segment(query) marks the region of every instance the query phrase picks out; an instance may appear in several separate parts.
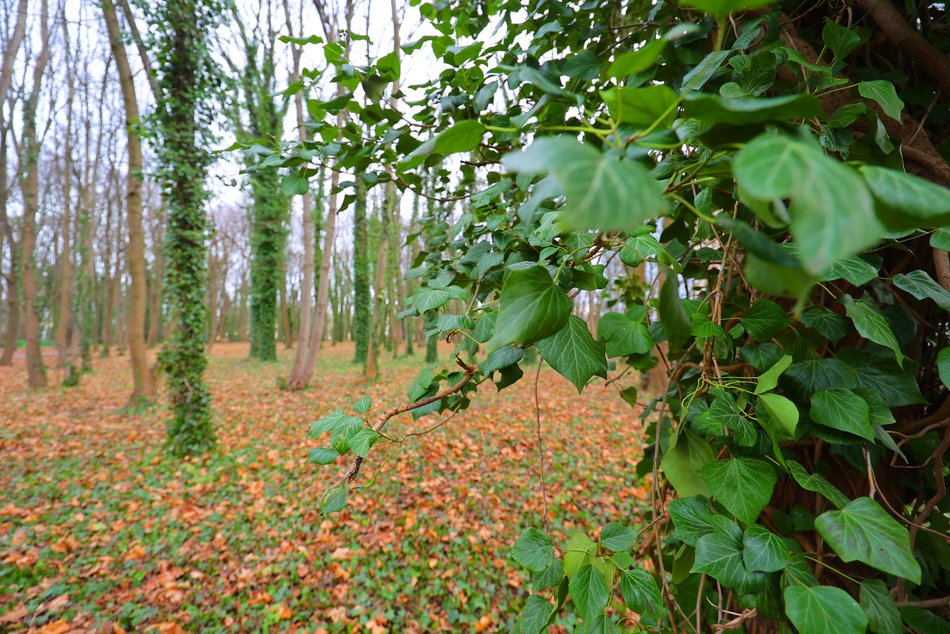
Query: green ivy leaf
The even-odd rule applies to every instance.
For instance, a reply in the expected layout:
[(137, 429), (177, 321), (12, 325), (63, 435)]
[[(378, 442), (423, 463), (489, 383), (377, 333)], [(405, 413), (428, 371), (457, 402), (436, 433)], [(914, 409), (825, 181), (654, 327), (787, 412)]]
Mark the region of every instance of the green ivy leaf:
[(312, 448), (309, 453), (308, 462), (313, 464), (326, 465), (334, 463), (340, 455), (334, 448), (324, 448)]
[(765, 299), (760, 299), (752, 305), (748, 311), (738, 319), (749, 334), (757, 341), (768, 341), (788, 326), (789, 322), (785, 311), (772, 301)]
[(603, 611), (609, 599), (608, 587), (604, 576), (598, 568), (590, 564), (585, 564), (570, 580), (569, 589), (575, 605), (580, 616), (584, 618), (592, 618)]
[(832, 343), (836, 343), (851, 331), (846, 319), (842, 316), (830, 310), (820, 307), (814, 307), (803, 313), (800, 319), (805, 326), (812, 328), (818, 332)]
[(894, 285), (910, 294), (920, 301), (926, 298), (932, 299), (942, 310), (950, 311), (950, 292), (935, 281), (925, 271), (915, 270), (907, 274), (899, 274), (893, 277)]
[(841, 492), (840, 490), (819, 474), (809, 474), (801, 464), (793, 460), (787, 460), (787, 465), (791, 474), (797, 483), (805, 490), (818, 493), (822, 495), (840, 509), (850, 503), (850, 499)]
[(607, 78), (624, 78), (632, 74), (641, 72), (653, 66), (663, 51), (668, 41), (664, 38), (652, 40), (638, 49), (617, 56), (607, 69)]
[(348, 489), (344, 487), (341, 487), (327, 494), (323, 502), (323, 513), (328, 515), (342, 510), (345, 506)]
[(743, 539), (743, 560), (747, 571), (775, 572), (784, 569), (789, 555), (789, 551), (782, 538), (761, 526), (757, 524), (752, 524), (746, 529)]
[(643, 165), (632, 161), (619, 161), (611, 158), (571, 137), (559, 136), (538, 138), (526, 150), (505, 155), (502, 162), (508, 169), (527, 174), (552, 173), (567, 199), (566, 206), (561, 211), (559, 217), (566, 229), (599, 229), (609, 231), (633, 231), (646, 220), (656, 218), (667, 211), (668, 205), (658, 184)]
[(485, 131), (484, 125), (474, 120), (464, 120), (455, 124), (437, 136), (433, 149), (434, 153), (449, 154), (472, 151), (478, 146)]
[(850, 390), (838, 388), (818, 392), (811, 397), (811, 403), (810, 416), (815, 422), (871, 440), (875, 437), (869, 418), (870, 408), (866, 401)]
[(559, 559), (554, 559), (544, 570), (539, 573), (532, 573), (532, 589), (537, 592), (541, 590), (558, 586), (564, 578), (563, 565)]
[(524, 266), (517, 265), (509, 268), (500, 293), (500, 307), (493, 336), (487, 348), (492, 351), (511, 343), (527, 345), (554, 334), (566, 324), (570, 316), (573, 305), (563, 289), (556, 285), (545, 267), (537, 263)]
[(866, 284), (877, 277), (877, 269), (866, 261), (857, 256), (852, 256), (834, 263), (821, 277), (821, 281), (827, 281), (839, 279), (844, 279), (856, 286), (862, 286)]
[(413, 291), (412, 298), (414, 307), (415, 306), (420, 314), (432, 310), (438, 309), (450, 300), (450, 296), (447, 290), (433, 288), (422, 286)]
[(867, 184), (875, 196), (889, 206), (918, 219), (928, 221), (946, 214), (950, 214), (950, 190), (913, 175), (882, 167), (863, 165), (860, 170)]
[(937, 356), (938, 375), (946, 388), (950, 389), (950, 347), (946, 347), (941, 349)]
[(544, 360), (560, 374), (572, 382), (580, 393), (594, 375), (607, 378), (607, 362), (603, 344), (593, 338), (585, 321), (576, 315), (570, 315), (567, 324), (556, 333), (537, 342), (537, 347)]
[(886, 232), (875, 216), (871, 196), (858, 175), (845, 166), (825, 155), (817, 147), (781, 135), (769, 133), (758, 137), (742, 148), (735, 158), (734, 171), (740, 186), (753, 197), (760, 200), (793, 198), (788, 214), (791, 218), (791, 232), (797, 243), (809, 246), (800, 253), (805, 270), (817, 275), (839, 260), (855, 254), (876, 243)]
[(710, 490), (700, 473), (704, 465), (714, 459), (714, 453), (708, 442), (686, 431), (678, 436), (675, 446), (666, 450), (663, 455), (661, 462), (661, 466), (668, 480), (680, 497), (690, 497), (694, 495), (711, 495)]
[(669, 87), (662, 84), (636, 88), (616, 87), (601, 91), (600, 95), (612, 118), (615, 122), (647, 129), (657, 123), (656, 127), (668, 128), (676, 118), (677, 94)]
[(741, 530), (738, 537), (730, 533), (722, 531), (715, 531), (699, 538), (696, 545), (695, 560), (690, 572), (706, 573), (719, 581), (724, 585), (731, 588), (736, 588), (745, 582), (748, 574), (744, 565), (741, 541)]
[(785, 121), (795, 119), (806, 119), (825, 116), (818, 98), (811, 95), (790, 95), (771, 98), (728, 98), (709, 93), (693, 92), (686, 95), (684, 99), (684, 118), (694, 118), (707, 124), (749, 125), (773, 121)]
[(679, 282), (676, 274), (668, 269), (665, 274), (665, 280), (661, 288), (659, 298), (659, 308), (660, 318), (665, 330), (670, 349), (677, 350), (682, 348), (692, 335), (692, 321), (689, 313), (679, 295)]
[(484, 375), (489, 375), (493, 372), (509, 367), (519, 362), (524, 357), (524, 352), (522, 348), (508, 345), (497, 349), (490, 353), (485, 360), (479, 366), (479, 371)]
[(722, 18), (739, 11), (765, 6), (773, 3), (777, 0), (681, 0), (679, 4), (683, 6), (699, 9), (715, 17)]
[(367, 396), (363, 397), (354, 404), (353, 408), (357, 413), (364, 414), (370, 410), (372, 403), (371, 398)]
[(890, 348), (894, 353), (898, 365), (902, 367), (903, 357), (899, 343), (886, 319), (878, 307), (866, 297), (856, 301), (849, 295), (843, 295), (839, 300), (845, 308), (847, 316), (851, 319), (855, 327), (861, 336), (883, 346)]
[(515, 560), (526, 569), (536, 572), (542, 571), (554, 561), (554, 547), (551, 538), (541, 530), (534, 528), (524, 529), (512, 550), (512, 555)]
[(612, 521), (603, 527), (600, 540), (602, 546), (614, 552), (626, 551), (632, 546), (637, 534), (629, 527)]
[(921, 569), (911, 550), (908, 531), (887, 513), (879, 504), (866, 496), (851, 502), (841, 510), (825, 512), (814, 521), (816, 529), (844, 562), (860, 561), (879, 570), (903, 577), (915, 583), (920, 583)]
[(767, 393), (759, 395), (760, 402), (768, 413), (771, 419), (785, 435), (794, 438), (799, 420), (799, 412), (797, 406), (786, 397), (772, 393)]
[(539, 594), (532, 594), (527, 599), (519, 617), (518, 623), (523, 634), (539, 634), (547, 628), (548, 621), (554, 609), (553, 605)]
[(746, 417), (732, 395), (727, 392), (719, 392), (715, 397), (708, 410), (696, 420), (700, 423), (724, 426), (731, 431), (737, 443), (741, 446), (750, 447), (755, 445), (757, 438), (755, 427)]
[(739, 520), (748, 524), (753, 523), (770, 499), (777, 479), (774, 469), (767, 462), (749, 458), (732, 458), (734, 459), (711, 461), (702, 468), (702, 475), (717, 500)]
[(901, 617), (896, 605), (889, 595), (889, 590), (881, 579), (869, 579), (861, 582), (860, 589), (860, 604), (868, 619), (871, 631), (877, 634), (898, 634), (902, 633), (901, 622)]
[(380, 437), (378, 433), (371, 429), (363, 427), (350, 438), (348, 442), (350, 450), (359, 456), (365, 458), (370, 448), (377, 442)]
[(627, 356), (633, 354), (643, 354), (649, 351), (654, 344), (647, 327), (643, 322), (619, 313), (606, 313), (600, 319), (597, 329), (599, 339), (604, 343), (606, 354), (609, 357)]
[(288, 196), (299, 195), (304, 195), (308, 193), (309, 189), (309, 183), (306, 177), (296, 172), (290, 172), (283, 177), (281, 184), (281, 188), (284, 194)]
[(563, 553), (563, 568), (567, 577), (571, 578), (578, 573), (582, 566), (591, 562), (591, 554), (596, 551), (596, 543), (592, 540), (584, 532), (577, 532), (571, 536), (564, 546)]
[(779, 378), (789, 367), (792, 363), (792, 359), (791, 355), (783, 355), (780, 359), (765, 372), (757, 378), (757, 385), (753, 393), (759, 395), (771, 391), (777, 386)]
[(810, 634), (864, 634), (868, 624), (868, 620), (858, 604), (848, 593), (839, 588), (828, 586), (820, 586), (810, 587), (802, 585), (790, 585), (784, 590), (785, 610), (786, 614), (798, 631)]
[(882, 80), (872, 80), (870, 81), (863, 81), (858, 84), (858, 91), (861, 96), (875, 102), (881, 107), (885, 114), (899, 122), (901, 121), (901, 112), (904, 107), (904, 103), (898, 96), (895, 87), (890, 81)]
[(684, 498), (679, 498), (670, 502), (669, 507), (670, 517), (674, 526), (673, 536), (687, 544), (694, 546), (699, 538), (713, 531), (713, 528), (709, 521), (713, 511), (707, 499), (701, 496), (695, 496)]
[(837, 60), (842, 60), (862, 43), (862, 37), (858, 33), (848, 28), (839, 25), (830, 19), (826, 18), (822, 33), (822, 39), (827, 46), (832, 50)]
[(635, 568), (622, 571), (620, 581), (621, 591), (625, 605), (629, 609), (639, 614), (660, 614), (664, 608), (662, 597), (654, 577), (645, 571)]

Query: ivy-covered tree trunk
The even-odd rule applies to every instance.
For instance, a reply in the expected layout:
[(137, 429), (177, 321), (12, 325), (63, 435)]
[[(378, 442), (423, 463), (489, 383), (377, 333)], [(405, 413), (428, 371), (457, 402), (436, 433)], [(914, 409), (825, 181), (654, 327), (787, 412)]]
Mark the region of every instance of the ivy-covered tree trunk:
[[(17, 245), (7, 213), (7, 202), (9, 198), (9, 188), (6, 169), (0, 169), (0, 230), (9, 254), (9, 268), (3, 276), (6, 281), (6, 302), (7, 319), (2, 352), (0, 352), (0, 366), (6, 366), (11, 365), (16, 346), (16, 341), (20, 323), (20, 309), (18, 298)], [(8, 130), (0, 112), (0, 165), (7, 165), (8, 151)], [(0, 258), (4, 252), (0, 250)]]
[(166, 206), (166, 291), (173, 331), (162, 354), (173, 416), (167, 427), (169, 449), (175, 456), (194, 455), (210, 450), (216, 442), (211, 422), (210, 395), (203, 377), (207, 361), (204, 349), (206, 338), (206, 247), (208, 226), (204, 206), (207, 194), (204, 184), (210, 156), (203, 142), (207, 122), (206, 96), (212, 83), (211, 64), (205, 40), (215, 11), (213, 3), (203, 0), (167, 0), (156, 12), (157, 24), (164, 30), (159, 54), (161, 95), (157, 115), (160, 140), (160, 174)]
[(280, 179), (275, 167), (253, 171), (250, 177), (253, 197), (251, 232), (251, 305), (250, 320), (251, 358), (267, 361), (276, 360), (276, 336), (278, 300), (283, 274), (284, 249), (286, 244), (288, 207), (287, 198), (280, 192)]
[(367, 220), (367, 205), (365, 185), (361, 176), (356, 176), (356, 200), (354, 206), (353, 237), (353, 333), (355, 344), (354, 363), (365, 364), (367, 359), (369, 343), (369, 330), (371, 326), (371, 316), (369, 276), (369, 246)]

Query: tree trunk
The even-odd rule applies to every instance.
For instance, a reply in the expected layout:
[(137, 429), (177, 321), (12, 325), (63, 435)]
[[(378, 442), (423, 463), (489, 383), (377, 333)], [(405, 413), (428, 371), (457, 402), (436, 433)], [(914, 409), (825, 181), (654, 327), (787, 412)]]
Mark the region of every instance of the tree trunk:
[(155, 394), (154, 380), (148, 365), (145, 338), (145, 321), (147, 305), (147, 280), (145, 264), (145, 247), (142, 206), (141, 179), (143, 163), (141, 141), (135, 127), (139, 122), (139, 112), (133, 77), (121, 36), (115, 8), (110, 0), (102, 0), (102, 7), (113, 57), (116, 62), (123, 98), (126, 120), (128, 167), (126, 182), (126, 200), (128, 231), (127, 260), (131, 281), (128, 322), (128, 336), (134, 386), (130, 400), (133, 402), (152, 399)]
[(43, 74), (49, 58), (48, 3), (44, 0), (41, 6), (41, 34), (42, 48), (35, 62), (31, 92), (23, 103), (22, 155), (20, 163), (23, 200), (23, 217), (20, 256), (24, 309), (24, 332), (26, 340), (26, 356), (29, 387), (46, 387), (47, 382), (40, 341), (40, 327), (36, 303), (37, 299), (34, 253), (36, 234), (36, 216), (38, 209), (38, 170), (39, 148), (37, 140), (36, 113)]
[[(2, 110), (0, 110), (0, 231), (5, 239), (5, 243), (9, 245), (10, 263), (10, 269), (5, 276), (7, 293), (7, 319), (3, 350), (0, 354), (0, 366), (7, 366), (11, 365), (16, 346), (17, 337), (20, 324), (20, 308), (18, 300), (18, 287), (17, 246), (6, 211), (9, 194), (9, 187), (6, 168), (8, 164), (7, 125), (2, 119)], [(2, 259), (2, 250), (0, 250), (0, 259)]]

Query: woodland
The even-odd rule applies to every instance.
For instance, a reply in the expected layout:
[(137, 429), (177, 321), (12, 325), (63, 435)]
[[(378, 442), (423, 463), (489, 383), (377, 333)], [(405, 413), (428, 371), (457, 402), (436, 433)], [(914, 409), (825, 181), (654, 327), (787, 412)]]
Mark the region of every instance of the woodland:
[(388, 0), (0, 0), (0, 632), (427, 632), (928, 634), (950, 631), (950, 22), (946, 3), (908, 0)]

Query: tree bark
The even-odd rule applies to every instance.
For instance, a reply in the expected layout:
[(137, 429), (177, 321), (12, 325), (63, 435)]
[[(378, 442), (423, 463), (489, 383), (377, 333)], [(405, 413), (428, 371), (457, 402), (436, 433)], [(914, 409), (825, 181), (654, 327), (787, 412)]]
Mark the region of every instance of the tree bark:
[(47, 381), (40, 343), (39, 319), (36, 305), (37, 293), (35, 274), (34, 250), (36, 237), (36, 216), (38, 209), (38, 165), (39, 151), (36, 124), (36, 113), (43, 74), (50, 56), (48, 20), (48, 3), (44, 0), (41, 6), (41, 33), (42, 47), (34, 65), (31, 91), (23, 105), (22, 154), (20, 164), (24, 211), (20, 255), (24, 310), (24, 332), (26, 340), (26, 360), (29, 386), (35, 388), (46, 387)]
[(75, 100), (75, 64), (71, 59), (67, 21), (63, 19), (62, 23), (67, 69), (66, 132), (63, 148), (63, 207), (60, 227), (62, 243), (58, 289), (58, 317), (55, 334), (55, 340), (60, 366), (63, 372), (62, 385), (73, 386), (78, 384), (79, 376), (70, 358), (70, 334), (73, 327), (72, 311), (73, 299), (72, 295), (73, 279), (71, 230), (72, 224), (71, 178), (74, 98)]

